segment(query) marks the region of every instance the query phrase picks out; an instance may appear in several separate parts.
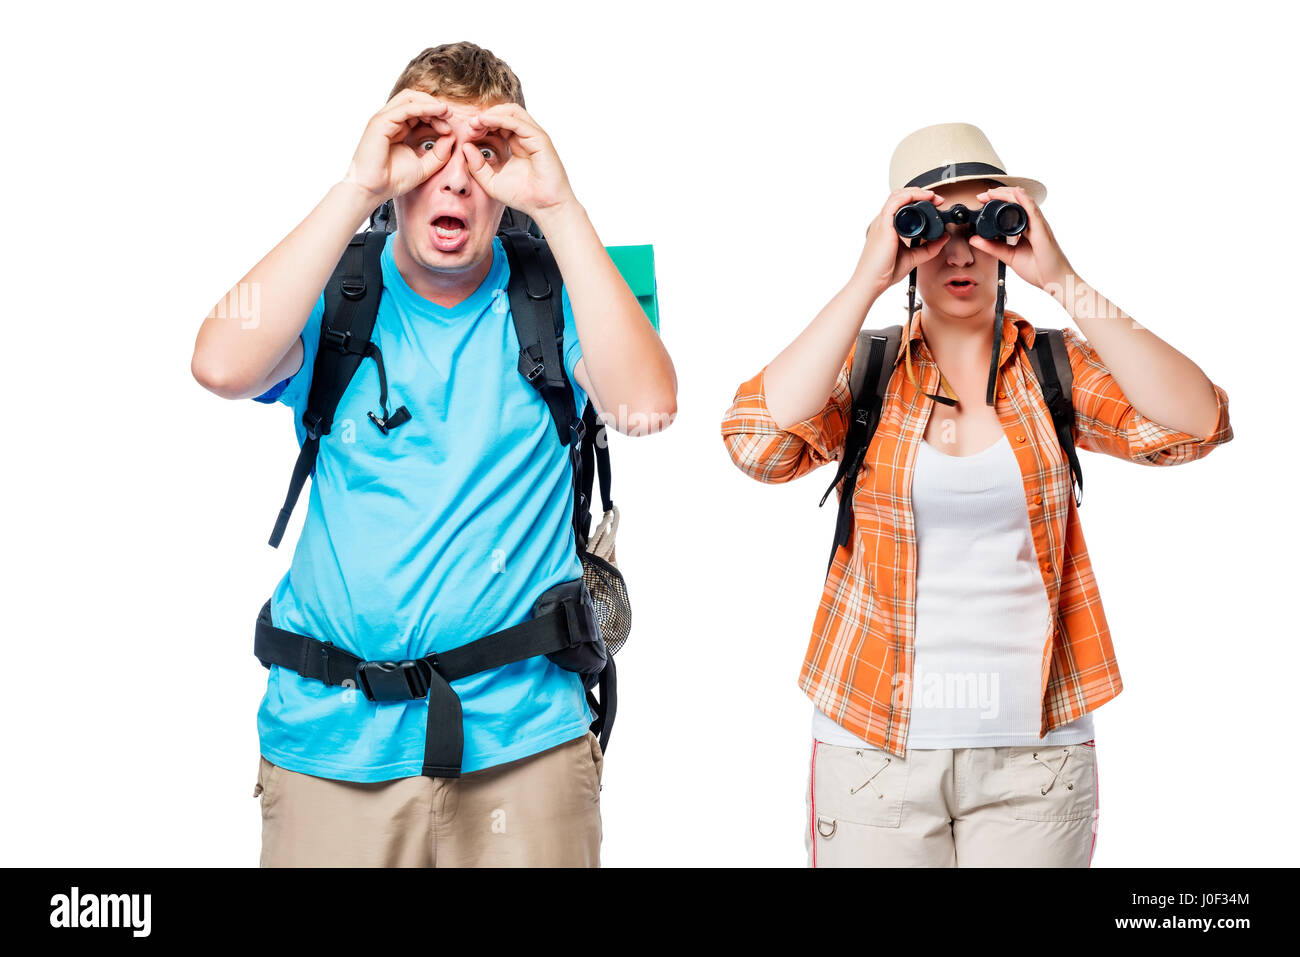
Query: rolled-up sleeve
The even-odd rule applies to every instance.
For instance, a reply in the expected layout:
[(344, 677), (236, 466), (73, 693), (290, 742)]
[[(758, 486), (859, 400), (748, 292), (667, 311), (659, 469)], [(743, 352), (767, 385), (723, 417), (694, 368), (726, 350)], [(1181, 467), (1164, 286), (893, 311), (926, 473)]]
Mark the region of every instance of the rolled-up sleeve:
[(740, 385), (721, 423), (721, 434), (729, 454), (738, 468), (756, 480), (768, 483), (788, 482), (839, 458), (843, 453), (851, 404), (849, 378), (855, 344), (841, 369), (830, 397), (822, 409), (812, 416), (783, 429), (774, 420), (767, 405), (764, 386), (766, 367)]
[(1074, 406), (1075, 443), (1077, 447), (1152, 466), (1176, 465), (1204, 457), (1214, 448), (1231, 440), (1233, 436), (1228, 410), (1228, 396), (1222, 388), (1211, 382), (1217, 400), (1217, 421), (1211, 433), (1203, 438), (1164, 426), (1146, 417), (1131, 405), (1091, 344), (1072, 329), (1062, 329), (1073, 375), (1072, 399)]

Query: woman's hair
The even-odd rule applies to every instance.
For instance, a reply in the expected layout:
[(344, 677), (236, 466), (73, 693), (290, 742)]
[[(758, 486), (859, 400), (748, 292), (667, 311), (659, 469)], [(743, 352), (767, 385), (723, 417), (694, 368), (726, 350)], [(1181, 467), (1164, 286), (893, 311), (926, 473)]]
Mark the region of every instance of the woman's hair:
[(426, 48), (408, 63), (389, 94), (389, 100), (405, 88), (418, 89), (438, 97), (487, 105), (511, 102), (525, 106), (521, 83), (509, 66), (490, 51), (466, 41)]

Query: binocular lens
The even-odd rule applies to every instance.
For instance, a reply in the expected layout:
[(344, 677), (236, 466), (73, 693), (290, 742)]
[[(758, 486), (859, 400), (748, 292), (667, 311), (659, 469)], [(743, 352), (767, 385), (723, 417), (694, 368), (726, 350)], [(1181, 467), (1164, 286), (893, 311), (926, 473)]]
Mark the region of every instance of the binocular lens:
[(913, 238), (922, 234), (925, 227), (925, 218), (917, 210), (907, 207), (902, 207), (895, 216), (895, 229), (902, 238)]
[(1024, 230), (1027, 225), (1027, 216), (1023, 208), (1016, 204), (1006, 203), (995, 214), (995, 225), (1000, 233), (1007, 236), (1017, 235)]

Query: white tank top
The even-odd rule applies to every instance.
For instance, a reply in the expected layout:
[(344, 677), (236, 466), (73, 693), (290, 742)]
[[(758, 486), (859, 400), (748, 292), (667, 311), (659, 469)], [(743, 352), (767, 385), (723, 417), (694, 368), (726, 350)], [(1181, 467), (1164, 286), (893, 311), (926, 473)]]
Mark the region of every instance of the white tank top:
[[(1091, 713), (1038, 738), (1041, 714), (1040, 659), (1051, 629), (1050, 606), (1032, 539), (1022, 476), (1006, 434), (983, 451), (967, 456), (950, 456), (921, 440), (914, 471), (911, 494), (916, 530), (918, 567), (911, 711), (906, 748), (926, 749), (1081, 743), (1094, 737)], [(813, 734), (821, 741), (855, 747), (869, 746), (814, 707)]]

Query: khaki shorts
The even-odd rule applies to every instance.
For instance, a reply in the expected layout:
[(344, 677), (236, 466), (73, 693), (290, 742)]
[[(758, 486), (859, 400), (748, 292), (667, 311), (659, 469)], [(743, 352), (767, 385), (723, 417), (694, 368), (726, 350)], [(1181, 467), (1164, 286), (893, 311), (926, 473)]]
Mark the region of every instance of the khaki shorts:
[(810, 867), (857, 866), (964, 867), (977, 866), (1089, 867), (1095, 843), (1098, 806), (1095, 743), (922, 750), (908, 749), (905, 759), (874, 749), (838, 746), (813, 739), (806, 797), (805, 845)]
[(602, 833), (599, 803), (604, 758), (595, 734), (588, 734), (526, 758), (452, 778), (409, 777), (372, 783), (342, 781), (294, 772), (260, 757), (254, 796), (261, 798), (262, 826), (261, 866), (444, 867), (483, 866), (598, 866)]

